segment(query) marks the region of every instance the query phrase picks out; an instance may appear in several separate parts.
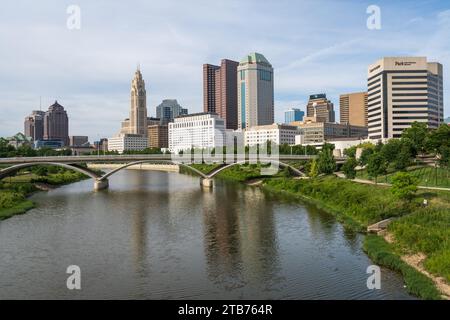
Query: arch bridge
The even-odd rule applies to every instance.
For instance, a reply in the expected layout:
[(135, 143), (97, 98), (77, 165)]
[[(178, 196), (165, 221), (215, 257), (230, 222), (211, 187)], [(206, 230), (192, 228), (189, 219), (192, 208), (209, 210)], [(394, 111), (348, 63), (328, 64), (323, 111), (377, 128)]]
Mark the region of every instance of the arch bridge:
[[(249, 163), (249, 160), (244, 157), (235, 157), (238, 159), (247, 159), (228, 163), (220, 162), (218, 166), (208, 173), (204, 173), (192, 166), (192, 161), (186, 162), (187, 159), (172, 159), (172, 155), (107, 155), (103, 156), (67, 156), (45, 157), (32, 157), (0, 158), (0, 165), (10, 165), (0, 171), (0, 180), (22, 169), (32, 167), (38, 165), (49, 165), (62, 167), (82, 173), (88, 176), (94, 180), (94, 190), (108, 189), (109, 185), (108, 178), (119, 171), (134, 165), (146, 163), (171, 163), (185, 168), (200, 177), (200, 182), (202, 186), (209, 188), (213, 187), (213, 178), (222, 171), (234, 166)], [(295, 175), (302, 176), (306, 175), (302, 171), (287, 163), (287, 161), (310, 160), (317, 156), (280, 155), (275, 158), (265, 157), (260, 157), (258, 160), (263, 163), (271, 163), (283, 168), (288, 167)], [(94, 171), (82, 165), (84, 163), (120, 163), (122, 165), (105, 174), (101, 175)], [(336, 158), (337, 162), (343, 162), (346, 158)]]

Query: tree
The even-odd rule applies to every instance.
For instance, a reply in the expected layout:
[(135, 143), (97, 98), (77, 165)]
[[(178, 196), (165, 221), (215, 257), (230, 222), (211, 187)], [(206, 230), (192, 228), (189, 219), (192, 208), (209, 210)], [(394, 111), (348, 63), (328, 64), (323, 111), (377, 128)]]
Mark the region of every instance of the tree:
[(314, 159), (310, 162), (308, 173), (309, 177), (313, 178), (317, 177), (319, 172), (318, 173), (318, 168), (317, 161), (318, 160)]
[(395, 158), (394, 166), (396, 170), (404, 170), (410, 165), (412, 156), (410, 148), (406, 145), (403, 145), (400, 150), (397, 154)]
[(429, 135), (426, 144), (428, 150), (437, 154), (440, 154), (441, 149), (443, 146), (448, 147), (450, 147), (450, 126), (446, 124), (443, 124), (435, 130), (432, 131)]
[(359, 159), (359, 162), (361, 166), (364, 166), (368, 164), (369, 159), (374, 152), (374, 149), (372, 148), (364, 148), (361, 153), (361, 155)]
[(374, 153), (374, 154), (370, 156), (369, 161), (368, 159), (367, 169), (369, 176), (375, 178), (375, 183), (377, 183), (377, 177), (381, 175), (386, 173), (387, 167), (386, 161), (383, 156), (379, 153)]
[(48, 171), (47, 167), (43, 166), (39, 166), (35, 168), (34, 173), (37, 175), (43, 177), (41, 176), (46, 176), (48, 172)]
[(345, 148), (343, 154), (348, 157), (351, 158), (355, 158), (356, 160), (356, 154), (357, 146), (354, 146), (350, 147), (346, 149)]
[(402, 200), (410, 202), (414, 197), (414, 196), (417, 191), (418, 179), (410, 174), (405, 172), (398, 172), (393, 176), (392, 181), (392, 186), (391, 191), (394, 196)]
[(397, 156), (403, 142), (399, 139), (392, 139), (382, 146), (381, 153), (387, 162), (394, 162)]
[(415, 156), (419, 153), (424, 153), (428, 134), (428, 130), (427, 125), (426, 123), (418, 122), (414, 122), (410, 127), (404, 130), (402, 134), (402, 138), (406, 138), (412, 141), (412, 143), (414, 150), (414, 156)]
[(329, 174), (332, 174), (336, 169), (336, 162), (333, 155), (332, 150), (331, 148), (327, 147), (323, 149), (319, 155), (317, 163), (319, 173)]
[(342, 167), (342, 171), (343, 171), (347, 179), (354, 179), (356, 176), (356, 171), (355, 169), (357, 165), (357, 162), (355, 158), (351, 157), (349, 157), (343, 165)]

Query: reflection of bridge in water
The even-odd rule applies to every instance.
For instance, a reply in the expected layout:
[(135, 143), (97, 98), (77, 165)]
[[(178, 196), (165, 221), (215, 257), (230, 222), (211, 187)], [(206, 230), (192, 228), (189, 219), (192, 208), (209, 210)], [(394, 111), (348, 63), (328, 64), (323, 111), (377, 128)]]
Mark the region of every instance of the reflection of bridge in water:
[[(248, 155), (236, 155), (232, 161), (220, 161), (218, 155), (214, 160), (209, 156), (204, 157), (197, 155), (192, 155), (191, 159), (187, 155), (181, 156), (176, 156), (168, 154), (162, 154), (160, 155), (101, 155), (77, 156), (26, 157), (8, 158), (0, 158), (0, 165), (10, 165), (0, 171), (0, 180), (22, 169), (38, 165), (51, 165), (58, 166), (80, 172), (94, 179), (94, 189), (99, 190), (108, 188), (109, 184), (108, 178), (112, 175), (121, 170), (137, 164), (150, 163), (168, 163), (178, 165), (187, 169), (193, 172), (200, 177), (201, 185), (205, 187), (213, 187), (213, 178), (220, 172), (233, 166), (248, 163), (255, 163), (257, 162), (274, 165), (281, 168), (288, 167), (295, 175), (304, 176), (301, 168), (297, 168), (287, 162), (313, 159), (317, 156), (299, 155), (276, 155), (272, 156), (264, 155), (249, 159)], [(81, 165), (85, 163), (119, 163), (124, 164), (119, 167), (103, 175)], [(192, 166), (193, 163), (216, 163), (218, 166), (208, 173), (204, 173)], [(337, 157), (336, 160), (339, 164), (345, 161), (345, 157)]]

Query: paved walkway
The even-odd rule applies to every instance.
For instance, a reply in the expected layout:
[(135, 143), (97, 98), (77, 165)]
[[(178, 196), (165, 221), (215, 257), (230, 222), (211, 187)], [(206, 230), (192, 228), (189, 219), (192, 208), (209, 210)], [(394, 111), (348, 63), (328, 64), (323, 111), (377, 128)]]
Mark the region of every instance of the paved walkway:
[[(374, 184), (382, 186), (391, 186), (391, 184), (387, 183), (375, 183), (374, 181), (357, 178), (353, 179), (351, 181), (364, 184), (370, 184), (374, 185)], [(418, 185), (418, 189), (438, 190), (439, 191), (450, 191), (450, 188), (437, 187), (419, 186)], [(345, 178), (345, 174), (341, 172), (336, 172), (335, 175), (340, 178)]]

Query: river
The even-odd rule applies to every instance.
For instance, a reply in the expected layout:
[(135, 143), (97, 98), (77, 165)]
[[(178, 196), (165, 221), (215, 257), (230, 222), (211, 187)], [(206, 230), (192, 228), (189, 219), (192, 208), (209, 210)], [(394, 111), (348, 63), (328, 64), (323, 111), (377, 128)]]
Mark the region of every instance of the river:
[[(92, 180), (82, 181), (47, 192), (40, 192), (32, 196), (38, 207), (26, 213), (0, 222), (0, 299), (250, 299), (412, 299), (405, 291), (401, 276), (382, 267), (381, 290), (369, 290), (365, 284), (369, 275), (366, 270), (372, 263), (361, 249), (363, 236), (346, 231), (332, 216), (310, 205), (268, 194), (258, 188), (216, 180), (212, 191), (201, 190), (198, 177), (174, 173), (124, 170), (110, 177), (110, 190), (94, 192)], [(69, 265), (78, 265), (81, 270), (81, 290), (68, 290), (66, 286), (67, 275), (66, 270)]]

